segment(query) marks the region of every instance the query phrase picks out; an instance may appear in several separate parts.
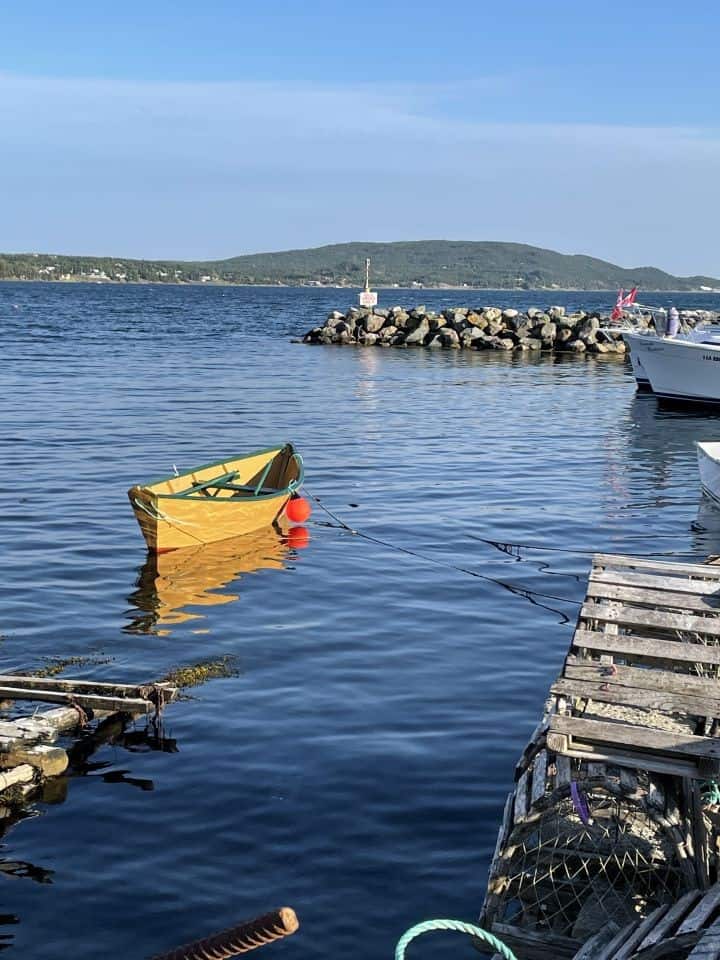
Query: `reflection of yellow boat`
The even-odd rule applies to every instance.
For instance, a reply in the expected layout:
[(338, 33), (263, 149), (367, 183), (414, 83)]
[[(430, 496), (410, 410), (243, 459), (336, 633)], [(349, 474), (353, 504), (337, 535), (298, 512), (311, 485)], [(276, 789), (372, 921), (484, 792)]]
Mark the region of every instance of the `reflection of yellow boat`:
[(203, 466), (184, 473), (130, 489), (127, 494), (150, 550), (159, 552), (232, 538), (252, 532), (272, 523), (277, 519), (291, 496), (302, 485), (303, 473), (302, 459), (289, 443), (281, 446)]
[(244, 574), (266, 569), (283, 569), (286, 556), (291, 548), (285, 537), (270, 526), (246, 536), (160, 554), (151, 552), (141, 570), (137, 591), (128, 600), (142, 612), (134, 619), (130, 630), (134, 632), (147, 632), (158, 626), (177, 624), (200, 617), (201, 613), (191, 612), (187, 608), (231, 603), (239, 598), (235, 592), (217, 592)]

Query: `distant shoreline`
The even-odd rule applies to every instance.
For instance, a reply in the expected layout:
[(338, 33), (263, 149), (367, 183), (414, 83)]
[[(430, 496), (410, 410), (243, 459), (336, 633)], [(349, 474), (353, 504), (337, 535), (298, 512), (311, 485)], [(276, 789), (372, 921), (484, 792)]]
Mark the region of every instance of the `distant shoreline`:
[[(43, 284), (55, 286), (75, 286), (79, 285), (124, 287), (145, 286), (170, 287), (224, 287), (323, 290), (337, 290), (358, 293), (360, 286), (308, 283), (253, 283), (216, 280), (207, 281), (122, 280), (78, 278), (55, 279), (43, 278), (0, 278), (0, 283), (33, 284)], [(373, 289), (380, 291), (410, 291), (414, 293), (453, 291), (525, 293), (617, 293), (617, 287), (530, 287), (519, 287), (451, 285), (436, 285), (410, 286), (373, 284)], [(709, 290), (700, 288), (682, 289), (644, 288), (641, 295), (650, 294), (720, 296), (720, 289)]]

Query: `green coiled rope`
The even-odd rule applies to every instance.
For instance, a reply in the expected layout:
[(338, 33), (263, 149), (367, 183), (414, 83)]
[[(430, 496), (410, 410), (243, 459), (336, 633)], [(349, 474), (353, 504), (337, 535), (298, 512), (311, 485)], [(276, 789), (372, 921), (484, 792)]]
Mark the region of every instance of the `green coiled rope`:
[(415, 925), (406, 931), (398, 942), (395, 951), (395, 960), (404, 960), (406, 948), (412, 940), (424, 933), (434, 931), (450, 930), (465, 933), (484, 941), (506, 960), (518, 960), (513, 952), (496, 937), (476, 925), (452, 919), (438, 919), (421, 922)]

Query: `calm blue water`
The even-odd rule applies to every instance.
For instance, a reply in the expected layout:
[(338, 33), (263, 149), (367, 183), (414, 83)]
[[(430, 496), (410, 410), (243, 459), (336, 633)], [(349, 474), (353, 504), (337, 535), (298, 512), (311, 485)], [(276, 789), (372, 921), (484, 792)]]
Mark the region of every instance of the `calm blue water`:
[[(69, 674), (131, 681), (158, 678), (174, 667), (229, 655), (237, 658), (238, 676), (211, 681), (167, 711), (164, 732), (178, 750), (149, 750), (132, 737), (98, 749), (59, 792), (6, 832), (0, 851), (0, 940), (26, 958), (141, 958), (284, 903), (297, 909), (301, 933), (273, 951), (287, 958), (389, 958), (401, 932), (428, 916), (476, 917), (503, 802), (515, 764), (564, 655), (592, 550), (695, 556), (720, 550), (720, 519), (699, 497), (693, 440), (720, 439), (720, 418), (659, 409), (654, 399), (637, 399), (628, 366), (616, 359), (532, 359), (482, 354), (306, 347), (289, 341), (353, 298), (344, 290), (68, 286), (0, 284), (0, 519), (2, 523), (2, 671), (39, 669), (52, 657), (91, 657)], [(154, 572), (124, 493), (137, 481), (289, 438), (306, 458), (308, 488), (334, 512), (371, 537), (428, 555), (436, 564), (334, 528), (311, 524), (308, 548), (299, 551), (272, 534), (249, 545), (213, 549)], [(422, 292), (426, 305), (458, 304), (610, 306), (611, 295)], [(434, 936), (412, 945), (414, 958), (473, 955), (462, 938)], [(483, 540), (537, 544), (513, 557)], [(418, 293), (383, 293), (385, 304), (418, 302)], [(717, 307), (720, 297), (687, 297), (680, 305)]]

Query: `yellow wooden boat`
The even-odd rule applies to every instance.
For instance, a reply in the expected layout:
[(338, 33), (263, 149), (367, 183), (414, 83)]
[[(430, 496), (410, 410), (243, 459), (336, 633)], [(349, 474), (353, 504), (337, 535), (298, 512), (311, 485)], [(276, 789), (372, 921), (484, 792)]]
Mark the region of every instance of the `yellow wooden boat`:
[(131, 488), (127, 494), (150, 551), (162, 552), (199, 544), (215, 542), (250, 533), (276, 521), (292, 496), (301, 486), (303, 479), (303, 460), (290, 443), (203, 466), (190, 471)]

